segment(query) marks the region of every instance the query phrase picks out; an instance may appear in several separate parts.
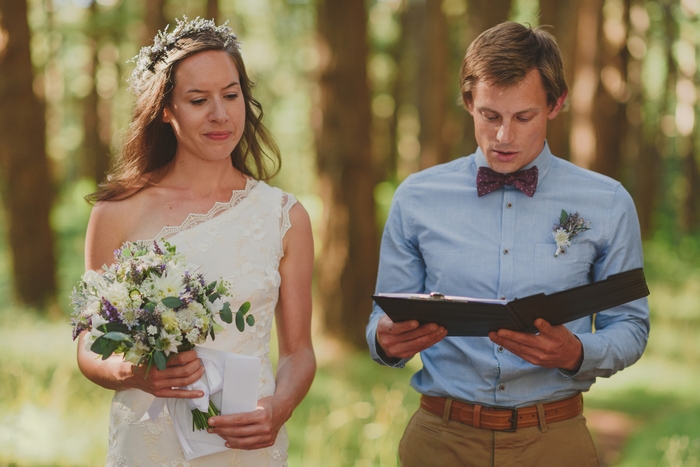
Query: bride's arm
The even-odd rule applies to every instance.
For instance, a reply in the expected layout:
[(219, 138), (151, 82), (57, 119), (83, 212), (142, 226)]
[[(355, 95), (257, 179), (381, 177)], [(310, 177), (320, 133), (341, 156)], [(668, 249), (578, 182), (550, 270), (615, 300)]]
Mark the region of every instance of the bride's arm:
[(293, 411), (308, 392), (316, 370), (316, 362), (311, 339), (311, 284), (313, 268), (313, 241), (310, 220), (305, 209), (298, 202), (290, 210), (291, 227), (284, 238), (284, 256), (279, 267), (281, 278), (280, 295), (276, 312), (277, 331), (279, 344), (279, 359), (277, 368), (275, 395), (259, 400), (257, 411), (247, 413), (210, 418), (211, 432), (219, 434), (227, 441), (227, 447), (241, 449), (258, 449), (273, 445), (281, 427), (291, 416)]
[[(121, 355), (114, 355), (103, 361), (98, 355), (85, 348), (82, 335), (78, 339), (77, 359), (80, 370), (88, 379), (107, 389), (120, 390), (136, 388), (160, 397), (176, 397), (195, 398), (204, 395), (199, 391), (191, 391), (171, 389), (196, 382), (202, 375), (204, 370), (194, 351), (180, 353), (175, 357), (168, 359), (168, 368), (162, 371), (152, 367), (146, 376), (144, 367), (135, 367), (130, 363), (124, 362)], [(91, 214), (86, 235), (85, 256), (86, 270), (100, 271), (103, 265), (112, 263), (114, 259), (114, 250), (121, 246), (125, 237), (128, 220), (133, 218), (124, 210), (129, 206), (118, 202), (102, 202), (95, 206)]]

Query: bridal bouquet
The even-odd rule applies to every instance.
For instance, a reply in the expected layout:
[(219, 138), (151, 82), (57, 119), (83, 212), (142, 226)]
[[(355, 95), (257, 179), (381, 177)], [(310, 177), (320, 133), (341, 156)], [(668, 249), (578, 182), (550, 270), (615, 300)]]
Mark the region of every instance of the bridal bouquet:
[[(184, 255), (177, 253), (175, 246), (165, 242), (162, 248), (155, 240), (153, 245), (127, 242), (115, 251), (115, 264), (103, 267), (103, 274), (87, 270), (71, 295), (73, 310), (71, 321), (74, 339), (85, 330), (85, 347), (107, 359), (113, 354), (123, 354), (124, 360), (136, 365), (146, 365), (147, 373), (153, 364), (160, 370), (165, 369), (167, 360), (171, 354), (192, 349), (224, 328), (214, 319), (217, 314), (223, 322), (232, 323), (234, 315), (226, 298), (231, 285), (222, 280), (207, 283), (203, 275), (189, 270)], [(208, 413), (193, 409), (193, 428), (200, 430), (208, 428), (207, 419), (220, 412), (210, 401)], [(252, 314), (247, 314), (251, 304), (245, 301), (235, 314), (236, 327), (242, 332), (247, 324), (251, 327), (255, 321)]]

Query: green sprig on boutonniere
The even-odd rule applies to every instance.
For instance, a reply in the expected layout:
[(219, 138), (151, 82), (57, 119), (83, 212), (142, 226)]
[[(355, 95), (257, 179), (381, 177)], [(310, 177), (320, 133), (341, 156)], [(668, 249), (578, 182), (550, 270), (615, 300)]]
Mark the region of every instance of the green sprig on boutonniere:
[(590, 222), (586, 222), (583, 217), (580, 216), (578, 212), (569, 215), (565, 210), (562, 210), (560, 215), (559, 224), (555, 224), (551, 235), (555, 242), (557, 247), (554, 256), (557, 257), (562, 253), (566, 253), (566, 249), (570, 246), (572, 238), (580, 233), (590, 229)]

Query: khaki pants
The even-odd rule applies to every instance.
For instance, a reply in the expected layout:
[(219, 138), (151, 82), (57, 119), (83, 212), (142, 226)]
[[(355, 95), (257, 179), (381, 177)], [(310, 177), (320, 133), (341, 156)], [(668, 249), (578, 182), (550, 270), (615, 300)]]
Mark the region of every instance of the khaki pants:
[(410, 420), (399, 446), (399, 456), (402, 467), (586, 467), (598, 467), (599, 463), (595, 447), (582, 414), (564, 421), (519, 429), (513, 433), (476, 428), (419, 409)]

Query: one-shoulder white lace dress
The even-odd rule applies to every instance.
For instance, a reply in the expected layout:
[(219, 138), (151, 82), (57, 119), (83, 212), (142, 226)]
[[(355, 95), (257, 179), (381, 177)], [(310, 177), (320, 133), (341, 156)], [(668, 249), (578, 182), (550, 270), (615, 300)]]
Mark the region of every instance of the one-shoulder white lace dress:
[[(233, 294), (230, 307), (235, 311), (244, 301), (249, 301), (256, 321), (254, 326), (241, 333), (233, 325), (226, 325), (213, 342), (209, 340), (202, 346), (262, 358), (262, 364), (259, 382), (259, 397), (271, 396), (275, 390), (275, 380), (269, 356), (270, 334), (281, 281), (278, 269), (283, 254), (282, 239), (290, 226), (289, 211), (296, 201), (293, 196), (260, 181), (248, 180), (244, 190), (234, 191), (229, 203), (218, 203), (206, 214), (190, 214), (181, 226), (164, 228), (155, 238), (164, 238), (186, 256), (188, 263), (200, 269), (208, 280), (226, 279), (230, 282)], [(241, 467), (286, 466), (288, 439), (284, 426), (280, 431), (274, 445), (268, 448), (250, 451), (230, 450), (186, 461), (166, 406), (156, 420), (139, 421), (136, 414), (143, 414), (155, 397), (140, 390), (130, 389), (115, 393), (111, 407), (107, 466), (130, 467), (152, 466), (163, 467), (215, 467), (232, 466)]]

